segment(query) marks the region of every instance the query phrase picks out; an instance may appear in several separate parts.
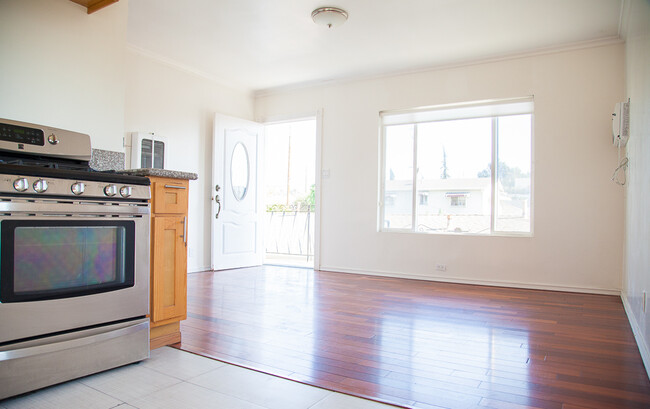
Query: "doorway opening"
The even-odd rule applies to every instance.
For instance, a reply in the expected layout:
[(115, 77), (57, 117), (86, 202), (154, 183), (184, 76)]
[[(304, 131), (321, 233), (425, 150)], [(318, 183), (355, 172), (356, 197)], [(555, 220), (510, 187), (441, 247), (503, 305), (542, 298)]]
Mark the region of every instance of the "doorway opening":
[(314, 244), (316, 189), (315, 169), (316, 165), (316, 118), (310, 118), (265, 125), (264, 162), (264, 193), (265, 215), (264, 219), (265, 233), (265, 264), (306, 267), (314, 267)]

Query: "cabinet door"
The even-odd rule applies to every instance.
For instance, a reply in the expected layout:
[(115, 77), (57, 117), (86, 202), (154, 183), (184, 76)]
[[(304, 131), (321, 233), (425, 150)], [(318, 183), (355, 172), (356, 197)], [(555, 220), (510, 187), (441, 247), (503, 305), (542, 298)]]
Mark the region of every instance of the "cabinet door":
[(153, 232), (152, 283), (152, 321), (157, 322), (180, 317), (184, 319), (186, 315), (186, 263), (185, 228), (186, 216), (175, 216), (161, 217), (157, 216), (153, 219)]

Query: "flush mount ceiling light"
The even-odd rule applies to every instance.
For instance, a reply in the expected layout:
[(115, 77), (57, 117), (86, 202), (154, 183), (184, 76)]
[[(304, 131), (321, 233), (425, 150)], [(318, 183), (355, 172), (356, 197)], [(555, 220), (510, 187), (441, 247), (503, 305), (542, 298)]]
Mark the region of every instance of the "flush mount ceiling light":
[(317, 24), (326, 26), (330, 28), (338, 26), (344, 23), (348, 18), (348, 13), (344, 10), (339, 8), (333, 7), (321, 7), (314, 10), (311, 15), (313, 21)]

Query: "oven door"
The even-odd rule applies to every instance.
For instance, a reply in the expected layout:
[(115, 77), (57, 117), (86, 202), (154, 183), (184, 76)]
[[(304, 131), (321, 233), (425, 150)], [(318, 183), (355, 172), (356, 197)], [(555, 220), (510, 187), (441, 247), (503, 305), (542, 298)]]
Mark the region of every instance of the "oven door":
[[(2, 325), (0, 344), (40, 336), (146, 316), (148, 312), (149, 264), (149, 208), (147, 204), (117, 203), (110, 205), (99, 203), (68, 202), (52, 200), (31, 202), (14, 199), (12, 203), (0, 202), (0, 244), (0, 321)], [(3, 213), (2, 206), (9, 208), (10, 212)]]
[(135, 222), (131, 220), (127, 221), (77, 220), (5, 220), (0, 225), (0, 237), (1, 249), (0, 302), (6, 303), (31, 301), (35, 302), (52, 299), (76, 297), (128, 288), (134, 285)]

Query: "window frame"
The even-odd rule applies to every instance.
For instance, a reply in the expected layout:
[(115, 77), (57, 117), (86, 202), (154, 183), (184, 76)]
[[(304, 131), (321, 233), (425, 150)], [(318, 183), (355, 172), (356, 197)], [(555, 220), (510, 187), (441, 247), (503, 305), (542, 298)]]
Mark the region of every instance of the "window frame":
[[(421, 107), (402, 110), (388, 110), (379, 112), (379, 160), (377, 228), (377, 232), (396, 233), (408, 233), (438, 235), (472, 236), (491, 237), (534, 237), (534, 216), (535, 144), (535, 124), (534, 95), (524, 97), (485, 100)], [(490, 231), (486, 233), (472, 233), (447, 231), (441, 232), (428, 232), (418, 231), (418, 211), (419, 204), (418, 197), (417, 164), (418, 124), (432, 122), (461, 119), (471, 119), (479, 117), (490, 117), (492, 121), (492, 147), (490, 169), (491, 196), (490, 213)], [(531, 160), (530, 175), (530, 228), (529, 232), (503, 231), (495, 231), (497, 216), (497, 205), (498, 183), (496, 183), (498, 158), (498, 118), (509, 116), (527, 114), (531, 114), (530, 155)], [(384, 226), (385, 218), (385, 206), (383, 202), (385, 193), (386, 149), (386, 127), (400, 124), (413, 124), (413, 167), (411, 209), (412, 228), (392, 228)], [(530, 112), (508, 113), (486, 115), (470, 116), (458, 118), (453, 117), (430, 120), (416, 119), (426, 117), (428, 113), (434, 113), (433, 117), (439, 112), (465, 108), (478, 109), (485, 107), (488, 111), (492, 108), (512, 104), (513, 106), (519, 103), (530, 104)], [(397, 116), (412, 117), (413, 121), (404, 121), (385, 124), (385, 117)]]

